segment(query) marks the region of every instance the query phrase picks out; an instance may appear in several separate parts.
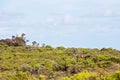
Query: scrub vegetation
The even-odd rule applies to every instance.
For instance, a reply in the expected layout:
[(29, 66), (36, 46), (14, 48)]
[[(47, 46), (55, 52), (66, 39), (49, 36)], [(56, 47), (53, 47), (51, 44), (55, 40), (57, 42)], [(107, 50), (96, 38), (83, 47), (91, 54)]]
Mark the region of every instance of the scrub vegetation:
[(32, 45), (27, 45), (26, 43), (30, 40), (26, 40), (25, 35), (25, 34), (20, 35), (22, 36), (12, 36), (12, 38), (10, 39), (1, 39), (0, 42), (0, 80), (120, 80), (120, 51), (112, 48), (104, 48), (100, 49), (94, 48), (96, 49), (82, 48), (66, 48), (62, 46), (57, 47), (55, 48), (49, 45), (46, 45), (44, 44), (41, 46), (35, 41), (32, 42)]

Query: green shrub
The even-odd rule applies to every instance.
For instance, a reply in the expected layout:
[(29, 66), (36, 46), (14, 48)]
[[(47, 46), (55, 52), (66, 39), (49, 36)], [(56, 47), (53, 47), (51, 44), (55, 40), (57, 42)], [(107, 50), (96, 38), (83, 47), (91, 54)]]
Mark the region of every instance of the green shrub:
[(120, 71), (117, 71), (116, 73), (110, 76), (101, 78), (101, 80), (120, 80)]
[(40, 75), (39, 78), (39, 80), (46, 80), (46, 77), (44, 75)]
[(61, 80), (97, 80), (97, 74), (92, 72), (84, 71), (83, 72), (76, 74), (69, 78), (67, 77), (66, 77)]

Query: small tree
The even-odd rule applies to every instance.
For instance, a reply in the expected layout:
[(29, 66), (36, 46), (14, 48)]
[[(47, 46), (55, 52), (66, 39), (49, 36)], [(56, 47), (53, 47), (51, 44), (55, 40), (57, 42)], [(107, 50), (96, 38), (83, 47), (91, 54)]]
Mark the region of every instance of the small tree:
[(32, 44), (34, 46), (36, 46), (37, 42), (35, 41), (33, 41)]
[(24, 32), (23, 34), (21, 34), (20, 38), (17, 34), (17, 36), (12, 36), (12, 39), (4, 39), (0, 40), (0, 43), (4, 43), (5, 45), (12, 46), (25, 46), (27, 41), (26, 41), (24, 36), (25, 36)]

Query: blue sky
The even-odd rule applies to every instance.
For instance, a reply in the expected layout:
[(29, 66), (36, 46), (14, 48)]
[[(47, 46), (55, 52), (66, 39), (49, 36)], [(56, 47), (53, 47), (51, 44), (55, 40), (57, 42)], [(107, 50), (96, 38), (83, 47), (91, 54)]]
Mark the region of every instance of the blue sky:
[(57, 46), (74, 47), (96, 48), (109, 47), (120, 49), (120, 42), (119, 44), (120, 38), (120, 1), (118, 0), (68, 0), (0, 0), (0, 39), (5, 38), (11, 37), (11, 35), (21, 34), (22, 33), (26, 33), (26, 37), (31, 41), (35, 40), (41, 44), (43, 43), (51, 45), (55, 47)]

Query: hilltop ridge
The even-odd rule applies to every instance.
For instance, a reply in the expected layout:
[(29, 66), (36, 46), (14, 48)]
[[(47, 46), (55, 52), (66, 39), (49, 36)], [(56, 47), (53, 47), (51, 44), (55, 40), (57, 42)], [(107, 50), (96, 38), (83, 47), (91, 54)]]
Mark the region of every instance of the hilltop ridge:
[(28, 45), (20, 46), (22, 45), (16, 46), (14, 45), (0, 44), (0, 80), (74, 80), (99, 80), (119, 80), (120, 78), (120, 51), (115, 49), (109, 48), (104, 48), (100, 49), (94, 48), (96, 49), (80, 48), (64, 48), (66, 47), (61, 46), (54, 48), (52, 46), (43, 44), (45, 45), (41, 46)]

